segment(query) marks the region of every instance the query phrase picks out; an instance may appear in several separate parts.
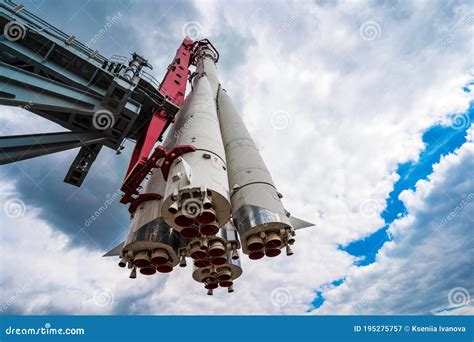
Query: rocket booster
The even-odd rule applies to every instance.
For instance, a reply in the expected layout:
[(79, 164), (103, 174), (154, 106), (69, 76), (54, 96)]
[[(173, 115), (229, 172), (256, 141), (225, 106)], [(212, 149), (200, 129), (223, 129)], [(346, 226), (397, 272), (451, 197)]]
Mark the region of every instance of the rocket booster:
[(282, 196), (277, 190), (270, 174), (256, 146), (226, 91), (219, 87), (218, 94), (218, 113), (227, 161), (229, 183), (231, 191), (232, 215), (234, 223), (241, 237), (243, 250), (252, 259), (260, 259), (265, 255), (271, 257), (279, 255), (283, 246), (287, 246), (287, 249), (291, 250), (289, 246), (294, 243), (294, 230), (290, 223), (289, 217), (281, 201)]
[(185, 238), (194, 238), (202, 234), (208, 236), (216, 234), (220, 228), (230, 219), (230, 205), (225, 152), (220, 132), (220, 128), (217, 116), (214, 91), (217, 93), (216, 78), (209, 82), (207, 73), (204, 69), (205, 64), (201, 59), (210, 59), (209, 54), (203, 54), (198, 60), (197, 68), (193, 81), (193, 88), (180, 111), (171, 136), (164, 145), (193, 145), (197, 150), (185, 154), (175, 160), (171, 166), (164, 196), (162, 215), (164, 220)]
[(185, 239), (181, 237), (177, 230), (170, 228), (161, 216), (162, 199), (159, 194), (165, 192), (166, 182), (161, 171), (155, 167), (152, 171), (142, 195), (146, 195), (147, 199), (137, 207), (132, 216), (130, 231), (126, 240), (105, 256), (121, 255), (119, 266), (132, 269), (130, 278), (136, 278), (138, 269), (142, 275), (152, 275), (156, 273), (170, 273), (178, 264), (182, 267), (186, 267), (186, 257), (192, 258), (194, 266), (193, 278), (204, 285), (211, 296), (214, 288), (221, 287), (228, 288), (228, 292), (233, 292), (233, 281), (242, 274), (238, 251), (241, 247), (237, 232), (229, 220), (217, 233), (212, 236), (201, 235), (192, 239)]
[(156, 198), (144, 202), (139, 205), (132, 216), (130, 231), (124, 243), (120, 254), (122, 258), (118, 266), (132, 268), (132, 275), (135, 276), (136, 272), (135, 268), (139, 269), (140, 273), (147, 275), (151, 275), (157, 272), (164, 273), (170, 273), (179, 262), (179, 258), (186, 246), (187, 241), (179, 236), (179, 234), (171, 229), (161, 217), (161, 209), (162, 203), (160, 193), (164, 193), (165, 183), (162, 173), (158, 170), (154, 168), (145, 188), (144, 193)]
[[(163, 145), (168, 154), (156, 164), (142, 194), (133, 199), (139, 204), (134, 206), (130, 231), (126, 241), (105, 255), (121, 255), (119, 266), (132, 268), (131, 278), (136, 277), (136, 269), (146, 275), (171, 272), (176, 265), (186, 266), (186, 258), (192, 259), (193, 279), (205, 286), (211, 296), (217, 287), (227, 288), (232, 293), (234, 281), (242, 274), (238, 249), (242, 250), (252, 260), (278, 256), (284, 246), (288, 255), (292, 255), (291, 245), (295, 242), (295, 230), (313, 225), (293, 217), (285, 209), (281, 201), (282, 195), (278, 192), (271, 176), (245, 125), (227, 93), (220, 85), (216, 65), (218, 54), (208, 40), (196, 42), (192, 57), (196, 70), (191, 76), (192, 88), (179, 111)], [(172, 152), (190, 144), (193, 148), (177, 154)]]
[(230, 220), (216, 235), (208, 240), (208, 244), (205, 255), (202, 259), (195, 260), (194, 265), (193, 279), (204, 284), (204, 288), (208, 289), (208, 294), (212, 296), (214, 288), (221, 287), (228, 288), (228, 292), (233, 292), (233, 286), (234, 280), (242, 275), (242, 270), (239, 255), (237, 250), (241, 247), (237, 233)]

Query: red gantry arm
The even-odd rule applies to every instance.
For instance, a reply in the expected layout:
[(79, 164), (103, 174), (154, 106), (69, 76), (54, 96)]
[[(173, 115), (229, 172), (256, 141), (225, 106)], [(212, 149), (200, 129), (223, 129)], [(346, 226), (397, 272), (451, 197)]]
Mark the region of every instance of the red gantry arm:
[[(154, 145), (161, 137), (166, 129), (173, 121), (174, 117), (167, 112), (166, 109), (161, 109), (154, 112), (152, 117), (148, 125), (136, 143), (129, 165), (125, 179), (121, 189), (124, 194), (121, 200), (122, 203), (131, 203), (134, 199), (133, 195), (138, 195), (138, 187), (151, 169), (156, 166), (156, 162), (161, 158), (166, 156), (166, 151), (161, 147), (157, 148), (150, 157), (150, 154)], [(181, 107), (184, 101), (191, 57), (194, 42), (186, 37), (178, 49), (175, 57), (169, 67), (159, 88), (159, 92), (171, 103), (177, 107)]]

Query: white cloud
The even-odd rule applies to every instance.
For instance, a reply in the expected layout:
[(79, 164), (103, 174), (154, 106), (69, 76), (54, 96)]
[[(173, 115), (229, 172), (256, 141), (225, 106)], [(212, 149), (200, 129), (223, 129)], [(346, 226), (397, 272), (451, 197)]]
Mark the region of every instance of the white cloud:
[(471, 266), (474, 262), (473, 236), (472, 231), (474, 219), (474, 180), (471, 173), (474, 168), (474, 142), (466, 142), (457, 152), (445, 156), (434, 168), (434, 172), (428, 179), (417, 182), (415, 191), (406, 190), (400, 196), (408, 211), (408, 215), (393, 222), (389, 228), (393, 240), (385, 244), (378, 253), (376, 263), (366, 267), (354, 267), (345, 283), (324, 293), (326, 301), (316, 314), (427, 314), (431, 313), (454, 314), (474, 313), (474, 306), (470, 306), (474, 295), (474, 277)]
[[(196, 2), (197, 15), (190, 18), (180, 17), (173, 25), (178, 40), (184, 22), (191, 19), (201, 23), (205, 33), (221, 51), (220, 74), (222, 83), (233, 97), (256, 140), (290, 211), (295, 215), (316, 223), (317, 227), (298, 232), (294, 256), (251, 262), (244, 260), (244, 274), (236, 283), (234, 294), (217, 293), (214, 297), (207, 297), (190, 278), (190, 269), (175, 271), (167, 278), (129, 280), (114, 264), (98, 257), (99, 251), (63, 247), (44, 254), (31, 236), (17, 236), (18, 228), (5, 235), (9, 244), (19, 241), (15, 255), (26, 253), (25, 273), (37, 280), (37, 292), (31, 291), (32, 301), (16, 302), (18, 311), (33, 313), (61, 310), (78, 313), (123, 311), (141, 313), (302, 313), (309, 308), (316, 289), (333, 280), (360, 272), (360, 278), (377, 282), (370, 271), (385, 257), (380, 255), (376, 264), (358, 269), (352, 266), (354, 259), (336, 247), (372, 233), (384, 224), (378, 214), (384, 209), (385, 200), (398, 177), (395, 172), (398, 163), (416, 160), (423, 147), (421, 136), (423, 131), (437, 122), (445, 122), (450, 114), (466, 111), (473, 96), (460, 90), (473, 77), (468, 39), (473, 27), (466, 26), (458, 30), (470, 8), (468, 4), (446, 5), (440, 1), (371, 6), (356, 2), (322, 5), (305, 2)], [(142, 45), (144, 55), (149, 57), (155, 67), (168, 64), (170, 54), (164, 58), (153, 38), (166, 39), (162, 31), (152, 25), (154, 13), (148, 13), (117, 24), (126, 26)], [(22, 219), (21, 227), (38, 227), (34, 237), (46, 245), (55, 245), (64, 239), (46, 222), (33, 215)], [(114, 307), (98, 308), (88, 302), (96, 288), (112, 288), (115, 295)], [(291, 292), (291, 304), (282, 307), (272, 304), (271, 291), (283, 287)], [(360, 26), (367, 21), (374, 21), (381, 27), (376, 39), (368, 40), (360, 36)], [(291, 125), (281, 131), (271, 125), (273, 115), (280, 111), (290, 113)], [(338, 303), (339, 290), (349, 286), (359, 287), (349, 279), (340, 289), (330, 292), (325, 310), (330, 310), (330, 302)], [(28, 279), (14, 272), (1, 280), (5, 287), (11, 279), (16, 279), (11, 288), (16, 288)], [(58, 267), (64, 274), (56, 274), (49, 280), (41, 275), (49, 272), (59, 256), (63, 256)], [(75, 299), (64, 299), (60, 288), (79, 294)], [(372, 204), (376, 212), (372, 216), (360, 209), (367, 203)], [(237, 43), (242, 36), (255, 43), (246, 47)], [(225, 62), (234, 59), (237, 67), (224, 69)], [(39, 253), (44, 262), (35, 267)], [(341, 310), (351, 310), (342, 301)], [(409, 194), (404, 199), (410, 207)], [(396, 240), (386, 247), (398, 244)]]
[[(382, 222), (376, 215), (367, 217), (361, 213), (360, 206), (368, 200), (383, 204), (397, 176), (393, 174), (398, 163), (416, 159), (424, 147), (420, 136), (423, 131), (453, 113), (466, 111), (472, 96), (461, 89), (472, 77), (467, 38), (472, 27), (462, 24), (468, 13), (468, 4), (446, 7), (443, 2), (401, 3), (369, 6), (356, 2), (322, 5), (299, 1), (291, 2), (226, 3), (197, 1), (195, 5), (201, 16), (193, 18), (200, 22), (215, 45), (226, 47), (221, 53), (221, 64), (234, 57), (236, 50), (244, 49), (246, 55), (237, 61), (237, 69), (220, 69), (221, 82), (241, 108), (246, 122), (258, 143), (291, 212), (316, 222), (328, 238), (344, 244), (368, 234), (381, 226)], [(381, 31), (377, 40), (367, 41), (361, 37), (359, 27), (371, 19), (379, 24)], [(292, 124), (282, 131), (271, 125), (273, 115), (281, 111), (289, 113)], [(227, 46), (229, 40), (241, 36), (252, 38), (256, 43), (249, 46)], [(452, 31), (458, 32), (445, 49), (440, 48)]]
[(102, 257), (103, 251), (94, 248), (76, 247), (70, 245), (75, 236), (68, 236), (51, 227), (46, 221), (38, 217), (39, 209), (24, 204), (21, 214), (12, 215), (13, 209), (7, 206), (12, 199), (21, 202), (20, 194), (16, 193), (12, 184), (0, 183), (0, 188), (3, 195), (0, 199), (2, 218), (0, 225), (2, 248), (0, 252), (1, 279), (0, 277), (1, 294), (0, 309), (2, 313), (43, 314), (108, 314), (122, 309), (123, 302), (126, 303), (124, 310), (129, 313), (130, 296), (151, 296), (150, 292), (165, 279), (146, 279), (142, 277), (133, 281), (128, 279), (128, 272), (118, 268), (115, 259)]
[[(114, 312), (131, 313), (169, 314), (234, 313), (238, 314), (275, 312), (286, 313), (297, 313), (308, 309), (313, 293), (309, 290), (300, 290), (315, 282), (331, 280), (334, 275), (341, 274), (354, 260), (342, 251), (336, 259), (329, 258), (333, 253), (334, 246), (318, 242), (318, 257), (312, 261), (313, 253), (303, 250), (291, 258), (280, 257), (273, 260), (263, 260), (254, 264), (243, 259), (245, 274), (236, 284), (236, 292), (227, 295), (224, 290), (218, 291), (214, 297), (208, 297), (202, 287), (191, 279), (191, 266), (185, 269), (177, 268), (169, 276), (159, 275), (151, 277), (140, 276), (135, 280), (127, 279), (128, 273), (118, 268), (114, 259), (100, 257), (103, 252), (95, 248), (73, 247), (70, 243), (74, 238), (59, 232), (38, 216), (39, 209), (24, 204), (20, 215), (7, 205), (14, 199), (21, 202), (20, 194), (16, 193), (13, 186), (2, 183), (0, 187), (3, 194), (0, 205), (6, 215), (1, 222), (2, 245), (0, 266), (2, 270), (0, 282), (2, 289), (1, 303), (4, 312), (34, 314), (58, 313), (81, 314), (105, 314)], [(287, 288), (291, 293), (291, 302), (283, 307), (274, 306), (270, 291), (281, 287)], [(296, 275), (304, 273), (309, 264), (315, 270), (302, 279)], [(294, 280), (287, 282), (283, 274)], [(77, 234), (87, 234), (82, 231)]]

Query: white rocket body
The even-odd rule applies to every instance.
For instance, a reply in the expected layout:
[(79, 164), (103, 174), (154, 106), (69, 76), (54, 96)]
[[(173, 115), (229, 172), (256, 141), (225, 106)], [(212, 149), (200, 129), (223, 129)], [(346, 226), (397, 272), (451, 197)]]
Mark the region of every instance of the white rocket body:
[(225, 90), (219, 87), (218, 96), (218, 112), (222, 135), (225, 147), (227, 162), (229, 182), (231, 193), (232, 213), (233, 221), (240, 235), (244, 253), (249, 254), (252, 259), (259, 259), (265, 254), (269, 256), (275, 256), (279, 254), (279, 249), (285, 245), (293, 243), (292, 235), (294, 234), (287, 212), (284, 208), (281, 199), (282, 195), (277, 191), (271, 176), (259, 152), (248, 131)]
[(171, 271), (175, 265), (186, 266), (186, 257), (191, 258), (194, 267), (193, 278), (204, 285), (210, 295), (216, 287), (224, 287), (233, 293), (233, 283), (242, 273), (238, 252), (240, 248), (253, 260), (266, 256), (273, 257), (279, 255), (285, 246), (287, 255), (293, 254), (290, 247), (294, 242), (295, 229), (303, 228), (313, 224), (293, 217), (285, 210), (281, 201), (282, 196), (277, 190), (269, 172), (245, 125), (226, 91), (220, 86), (216, 65), (217, 53), (206, 44), (199, 44), (193, 52), (196, 71), (192, 79), (192, 89), (178, 113), (164, 143), (165, 150), (169, 151), (182, 145), (191, 145), (196, 149), (177, 157), (171, 154), (156, 165), (168, 162), (169, 172), (154, 168), (142, 194), (160, 194), (161, 200), (149, 196), (139, 205), (133, 214), (130, 231), (127, 240), (105, 255), (122, 255), (121, 267), (127, 264), (133, 269), (131, 277), (136, 277), (136, 267), (144, 274)]
[[(130, 231), (125, 241), (121, 252), (123, 259), (122, 263), (128, 263), (140, 269), (140, 273), (147, 275), (153, 274), (157, 271), (163, 273), (171, 272), (173, 268), (178, 264), (180, 250), (186, 247), (187, 242), (169, 227), (161, 217), (161, 212), (162, 200), (158, 197), (157, 199), (145, 201), (140, 204), (135, 211), (132, 216)], [(144, 191), (145, 194), (162, 194), (166, 184), (160, 170), (154, 169), (147, 182)]]
[[(197, 67), (197, 73), (193, 80), (193, 89), (178, 114), (171, 136), (165, 144), (177, 146), (182, 145), (194, 145), (196, 151), (185, 154), (175, 160), (171, 166), (166, 186), (162, 211), (162, 216), (167, 223), (187, 238), (199, 237), (199, 233), (206, 235), (214, 235), (230, 218), (230, 203), (225, 152), (220, 131), (220, 127), (217, 116), (214, 91), (208, 79), (207, 72), (202, 67), (214, 61), (204, 63), (200, 61)], [(211, 58), (203, 56), (206, 60)]]

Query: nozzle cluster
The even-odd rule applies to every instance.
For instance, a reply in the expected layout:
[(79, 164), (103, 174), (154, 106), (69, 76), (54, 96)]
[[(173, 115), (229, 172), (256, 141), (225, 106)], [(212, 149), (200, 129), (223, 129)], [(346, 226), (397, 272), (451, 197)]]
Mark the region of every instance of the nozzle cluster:
[(227, 288), (229, 293), (234, 291), (233, 287), (234, 281), (237, 278), (241, 275), (242, 271), (240, 264), (230, 261), (221, 266), (215, 266), (213, 265), (202, 268), (196, 268), (193, 274), (193, 278), (204, 285), (204, 288), (208, 290), (208, 295), (213, 295), (213, 290), (217, 289), (218, 287)]
[(281, 254), (281, 249), (285, 247), (287, 256), (293, 255), (293, 252), (291, 248), (295, 241), (294, 236), (294, 231), (290, 228), (275, 230), (270, 229), (266, 230), (262, 230), (253, 234), (250, 234), (245, 242), (246, 249), (250, 259), (255, 260), (261, 259), (265, 256), (270, 257), (275, 257)]
[(156, 164), (162, 171), (165, 166), (166, 172), (155, 172), (147, 185), (146, 192), (160, 194), (160, 200), (153, 202), (144, 202), (142, 211), (135, 214), (136, 228), (155, 219), (180, 239), (179, 243), (166, 241), (159, 232), (140, 232), (141, 228), (133, 230), (129, 244), (125, 246), (119, 266), (127, 266), (132, 269), (131, 277), (136, 277), (136, 271), (146, 275), (171, 272), (175, 266), (187, 267), (187, 258), (192, 258), (193, 278), (204, 286), (210, 296), (218, 287), (226, 288), (232, 293), (235, 280), (243, 273), (240, 264), (239, 249), (252, 260), (279, 256), (284, 247), (288, 256), (293, 254), (291, 247), (295, 243), (293, 224), (281, 201), (282, 196), (277, 190), (255, 144), (226, 92), (220, 86), (212, 50), (205, 43), (194, 52), (197, 77), (193, 77), (193, 88), (178, 114), (164, 145), (167, 150), (175, 150), (189, 146), (193, 148), (175, 158), (171, 154)]
[[(240, 264), (240, 258), (238, 250), (242, 247), (237, 232), (230, 220), (224, 227), (218, 230), (217, 234), (209, 235), (200, 234), (192, 239), (181, 239), (179, 244), (169, 242), (167, 245), (158, 233), (148, 235), (154, 239), (146, 242), (141, 241), (129, 245), (129, 249), (123, 253), (119, 263), (120, 267), (128, 267), (131, 271), (130, 278), (136, 278), (138, 272), (144, 275), (152, 275), (156, 273), (170, 273), (178, 264), (181, 268), (187, 266), (186, 258), (191, 258), (194, 269), (193, 278), (203, 284), (209, 295), (212, 295), (214, 290), (220, 287), (227, 288), (229, 292), (233, 292), (234, 281), (243, 273)], [(294, 230), (290, 227), (276, 229), (274, 225), (261, 225), (253, 227), (241, 236), (244, 253), (248, 255), (251, 260), (257, 260), (265, 257), (277, 257), (285, 246), (287, 256), (293, 254), (291, 247), (294, 243)], [(172, 235), (179, 236), (173, 229), (168, 228)], [(143, 248), (147, 243), (154, 247)]]
[(177, 257), (174, 252), (170, 253), (169, 250), (162, 248), (157, 248), (153, 250), (148, 250), (144, 249), (136, 252), (128, 251), (127, 255), (123, 256), (118, 265), (123, 268), (127, 266), (130, 268), (135, 270), (135, 276), (130, 278), (136, 278), (136, 270), (137, 268), (142, 275), (152, 275), (157, 272), (162, 273), (170, 273), (176, 265)]
[(211, 236), (216, 234), (220, 228), (212, 200), (212, 195), (205, 192), (198, 192), (186, 192), (177, 196), (167, 209), (174, 223), (174, 227), (183, 238), (190, 239), (196, 238), (200, 235)]

